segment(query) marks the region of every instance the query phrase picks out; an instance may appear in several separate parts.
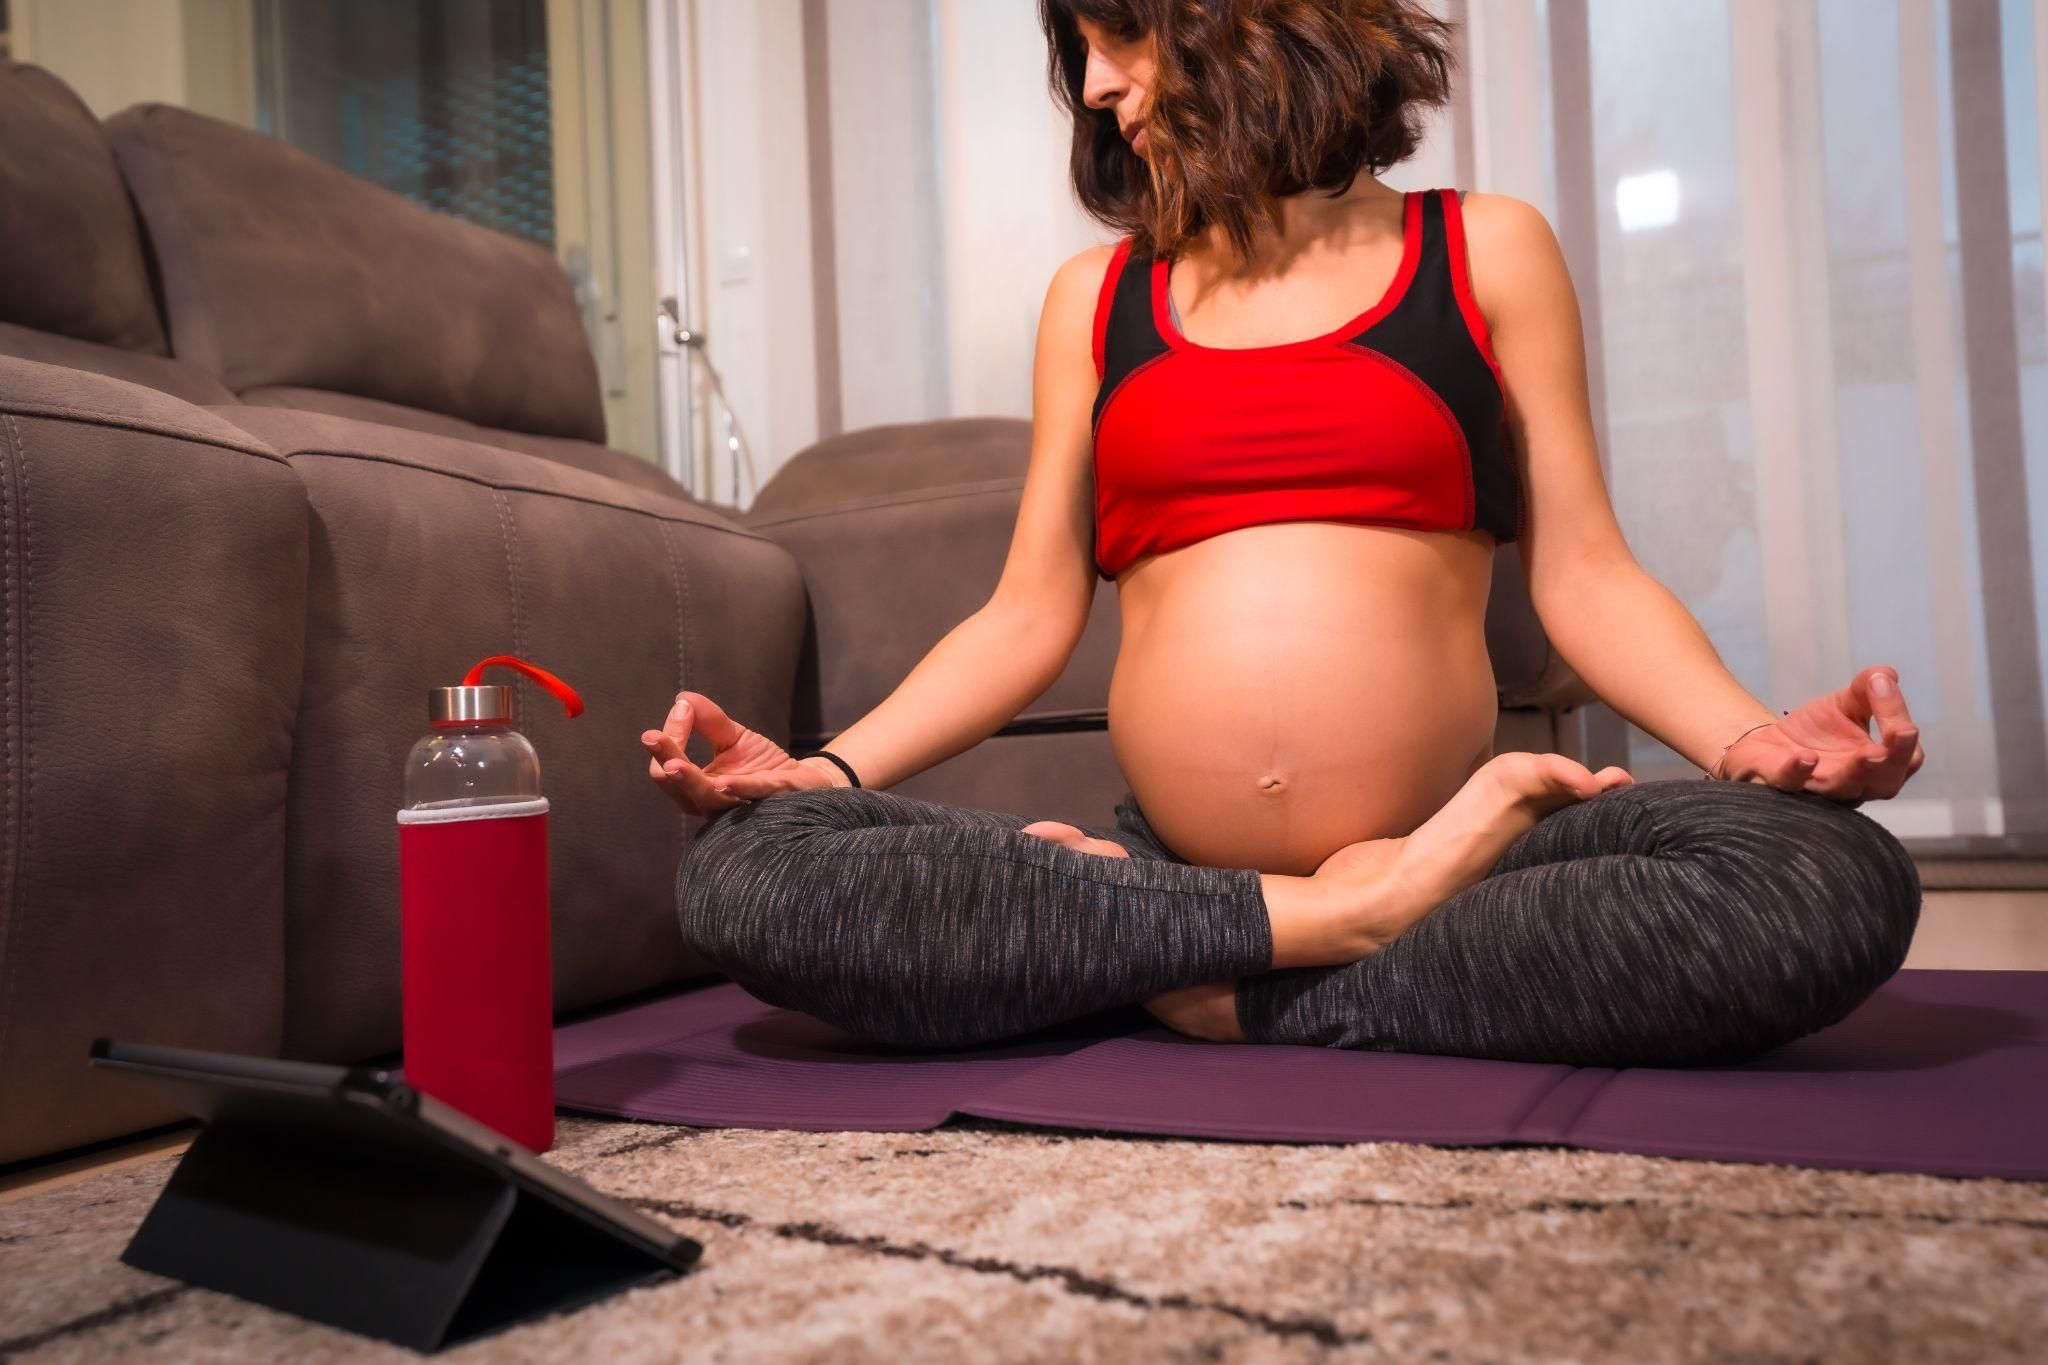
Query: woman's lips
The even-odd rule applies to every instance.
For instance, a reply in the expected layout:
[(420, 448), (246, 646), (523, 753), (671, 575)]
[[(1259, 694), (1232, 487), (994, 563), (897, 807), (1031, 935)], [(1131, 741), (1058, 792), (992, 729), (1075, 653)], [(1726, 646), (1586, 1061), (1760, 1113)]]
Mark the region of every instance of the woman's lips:
[(1131, 149), (1135, 152), (1142, 152), (1146, 144), (1146, 131), (1141, 125), (1130, 139)]

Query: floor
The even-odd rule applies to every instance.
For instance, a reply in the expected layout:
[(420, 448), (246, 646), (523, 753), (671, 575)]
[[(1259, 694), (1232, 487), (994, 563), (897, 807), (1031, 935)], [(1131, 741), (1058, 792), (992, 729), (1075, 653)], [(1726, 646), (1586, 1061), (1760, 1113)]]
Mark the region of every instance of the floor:
[(1930, 891), (1925, 894), (1920, 926), (1905, 964), (1909, 968), (2048, 970), (2048, 891)]
[[(1554, 1147), (1441, 1147), (1399, 1143), (1265, 1144), (1112, 1137), (965, 1120), (910, 1135), (662, 1127), (566, 1118), (550, 1160), (703, 1245), (694, 1272), (451, 1349), (449, 1360), (501, 1362), (1307, 1361), (1319, 1359), (1477, 1361), (2038, 1361), (2048, 1325), (2048, 1182), (1947, 1179), (1649, 1158)], [(117, 1257), (173, 1164), (159, 1158), (0, 1206), (0, 1359), (25, 1362), (159, 1360), (401, 1362), (418, 1356), (127, 1267)]]

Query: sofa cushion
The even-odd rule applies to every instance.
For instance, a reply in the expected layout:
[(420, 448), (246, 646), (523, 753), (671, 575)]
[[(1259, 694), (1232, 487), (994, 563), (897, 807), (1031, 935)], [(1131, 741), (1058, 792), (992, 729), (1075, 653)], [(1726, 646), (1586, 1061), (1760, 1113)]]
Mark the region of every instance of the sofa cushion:
[(274, 1056), (282, 1036), (285, 791), (302, 667), (308, 518), (302, 486), (286, 463), (242, 430), (159, 392), (81, 372), (0, 357), (0, 787), (0, 1164), (177, 1118), (165, 1098), (87, 1068), (87, 1049), (95, 1036)]
[(0, 62), (0, 321), (133, 351), (163, 355), (168, 348), (151, 289), (135, 212), (98, 121), (68, 87), (42, 68), (16, 62)]
[(292, 408), (347, 417), (510, 448), (609, 477), (626, 484), (671, 497), (692, 498), (686, 489), (651, 462), (596, 443), (571, 438), (540, 436), (483, 427), (457, 418), (353, 395), (289, 386), (255, 388), (239, 395), (242, 402), (254, 405)]
[(698, 826), (648, 781), (638, 734), (660, 721), (681, 686), (705, 692), (751, 728), (786, 741), (790, 685), (803, 623), (802, 581), (784, 550), (698, 505), (501, 448), (304, 411), (239, 405), (216, 410), (286, 454), (306, 486), (312, 512), (305, 692), (293, 755), (288, 854), (286, 1044), (295, 1057), (356, 1060), (398, 1045), (400, 1014), (395, 826), (404, 753), (425, 728), (425, 694), (487, 655), (513, 652), (561, 674), (583, 694), (588, 710), (573, 721), (531, 684), (518, 684), (517, 724), (538, 749), (549, 800), (556, 1005), (572, 1010), (704, 971), (682, 944), (673, 903), (677, 855)]
[(758, 492), (748, 511), (748, 520), (779, 519), (809, 512), (829, 512), (854, 502), (942, 488), (1022, 478), (1028, 464), (1030, 423), (1015, 417), (965, 417), (874, 426), (823, 440), (792, 456)]
[(1534, 708), (1555, 713), (1594, 700), (1595, 695), (1565, 662), (1548, 639), (1534, 608), (1518, 550), (1512, 543), (1497, 546), (1485, 621), (1485, 632), (1500, 705), (1505, 708)]
[(169, 356), (129, 350), (0, 321), (0, 355), (87, 372), (151, 388), (193, 404), (203, 405), (231, 401), (233, 397), (219, 381), (190, 365)]
[(549, 253), (531, 243), (430, 210), (272, 138), (179, 108), (145, 103), (114, 115), (105, 128), (145, 223), (159, 266), (172, 351), (216, 375), (235, 393), (270, 385), (304, 386), (373, 398), (520, 432), (603, 441), (604, 421), (598, 377), (570, 283)]

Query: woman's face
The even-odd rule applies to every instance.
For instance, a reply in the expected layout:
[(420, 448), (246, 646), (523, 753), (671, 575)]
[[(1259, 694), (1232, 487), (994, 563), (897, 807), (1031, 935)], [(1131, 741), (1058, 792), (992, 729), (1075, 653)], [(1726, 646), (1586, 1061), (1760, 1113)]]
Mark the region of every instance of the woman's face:
[(1134, 152), (1142, 155), (1148, 147), (1142, 119), (1155, 66), (1156, 51), (1151, 33), (1135, 41), (1123, 42), (1089, 19), (1077, 19), (1077, 28), (1088, 44), (1088, 57), (1084, 80), (1083, 98), (1088, 107), (1114, 111), (1122, 132)]

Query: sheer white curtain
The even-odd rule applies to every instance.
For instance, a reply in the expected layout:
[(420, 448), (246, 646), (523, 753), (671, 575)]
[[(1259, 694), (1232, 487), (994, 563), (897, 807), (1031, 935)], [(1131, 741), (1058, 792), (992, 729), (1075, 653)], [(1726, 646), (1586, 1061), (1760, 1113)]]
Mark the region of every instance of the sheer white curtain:
[[(2048, 852), (2048, 626), (2048, 293), (2041, 247), (2041, 158), (2048, 153), (2048, 0), (1431, 0), (1463, 29), (1458, 94), (1415, 158), (1384, 177), (1397, 188), (1452, 185), (1519, 196), (1542, 209), (1567, 248), (1585, 319), (1598, 438), (1620, 515), (1638, 557), (1696, 613), (1743, 684), (1778, 708), (1842, 685), (1865, 663), (1895, 663), (1925, 736), (1929, 762), (1900, 798), (1864, 808), (1925, 852)], [(1074, 211), (1064, 177), (1064, 130), (1043, 91), (1044, 50), (1027, 0), (808, 0), (805, 14), (830, 26), (832, 184), (837, 260), (834, 320), (847, 426), (968, 413), (1029, 413), (1029, 356), (1044, 285), (1057, 261), (1104, 234)], [(1696, 772), (1659, 744), (1594, 708), (1587, 730), (1596, 755), (1651, 778)]]
[[(1471, 122), (1469, 184), (1529, 199), (1545, 209), (1567, 247), (1586, 319), (1604, 456), (1618, 512), (1638, 557), (1695, 612), (1743, 684), (1776, 706), (1791, 707), (1877, 661), (1896, 663), (1930, 757), (1901, 798), (1864, 809), (1923, 848), (2038, 851), (2048, 843), (2048, 757), (2041, 680), (2048, 667), (2048, 466), (2040, 175), (2048, 101), (2037, 75), (2048, 62), (2048, 0), (1477, 0), (1446, 8), (1469, 23), (1464, 112)], [(1625, 759), (1640, 777), (1692, 771), (1645, 734), (1628, 734)]]

